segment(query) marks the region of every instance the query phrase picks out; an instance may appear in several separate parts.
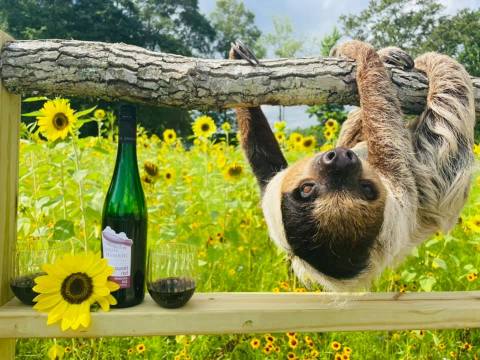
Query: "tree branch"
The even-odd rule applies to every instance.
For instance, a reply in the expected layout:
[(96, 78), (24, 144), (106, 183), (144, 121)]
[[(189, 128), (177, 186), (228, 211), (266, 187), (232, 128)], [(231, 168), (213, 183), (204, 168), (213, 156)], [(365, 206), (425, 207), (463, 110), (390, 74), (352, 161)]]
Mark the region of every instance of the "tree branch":
[[(263, 104), (307, 105), (330, 103), (356, 105), (358, 101), (355, 79), (355, 62), (333, 58), (314, 58), (262, 60), (260, 66), (253, 66), (244, 61), (200, 59), (155, 52), (131, 45), (65, 40), (33, 40), (29, 41), (14, 41), (7, 44), (0, 53), (1, 79), (8, 90), (13, 93), (91, 97), (122, 100), (152, 105), (190, 108), (220, 108), (241, 105), (251, 106)], [(428, 85), (424, 75), (416, 71), (407, 72), (396, 68), (389, 68), (404, 111), (409, 114), (419, 113), (424, 108)], [(480, 78), (472, 78), (475, 90), (476, 112), (480, 116)]]

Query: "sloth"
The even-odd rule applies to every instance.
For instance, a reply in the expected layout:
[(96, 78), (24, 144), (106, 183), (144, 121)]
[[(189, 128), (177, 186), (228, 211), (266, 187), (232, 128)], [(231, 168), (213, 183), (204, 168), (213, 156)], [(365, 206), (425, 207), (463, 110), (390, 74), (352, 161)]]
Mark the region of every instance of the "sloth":
[[(289, 166), (260, 107), (239, 107), (235, 109), (242, 148), (260, 187), (262, 208), (271, 239), (285, 252), (297, 277), (307, 286), (317, 283), (328, 291), (347, 291), (367, 289), (386, 267), (395, 265), (417, 245), (438, 231), (446, 232), (454, 226), (468, 195), (474, 158), (472, 152), (475, 119), (473, 90), (469, 75), (460, 64), (447, 56), (431, 52), (420, 56), (414, 61), (402, 50), (390, 47), (376, 52), (370, 44), (353, 40), (334, 48), (331, 55), (356, 61), (356, 81), (361, 106), (352, 111), (342, 126), (336, 148), (307, 157)], [(417, 70), (426, 74), (429, 84), (425, 110), (413, 121), (405, 125), (398, 97), (384, 63)], [(238, 40), (230, 50), (229, 59), (243, 59), (254, 65), (261, 65), (252, 52)]]

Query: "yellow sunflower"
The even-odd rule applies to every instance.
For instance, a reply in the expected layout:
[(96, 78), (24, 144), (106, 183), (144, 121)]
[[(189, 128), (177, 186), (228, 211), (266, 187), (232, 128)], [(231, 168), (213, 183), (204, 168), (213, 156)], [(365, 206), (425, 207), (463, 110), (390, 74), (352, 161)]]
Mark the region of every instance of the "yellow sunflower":
[(303, 138), (302, 134), (301, 134), (297, 132), (292, 132), (289, 137), (289, 142), (293, 145), (301, 144)]
[(278, 132), (283, 132), (285, 130), (286, 126), (286, 121), (278, 121), (274, 123), (274, 129)]
[(163, 132), (163, 138), (166, 144), (174, 144), (177, 138), (176, 132), (172, 129), (168, 129)]
[(227, 166), (224, 172), (224, 177), (228, 180), (236, 180), (242, 176), (243, 172), (243, 167), (242, 165), (237, 163), (230, 164), (232, 165)]
[(480, 144), (473, 144), (473, 151), (475, 155), (480, 155)]
[(335, 135), (335, 132), (333, 130), (326, 128), (328, 129), (325, 129), (323, 133), (324, 137), (327, 141), (329, 141), (333, 139)]
[(316, 140), (314, 136), (312, 135), (311, 135), (303, 138), (302, 144), (302, 148), (305, 150), (310, 150), (315, 148), (316, 144)]
[(45, 102), (42, 109), (38, 112), (41, 114), (37, 117), (40, 132), (50, 141), (54, 141), (59, 138), (65, 139), (72, 130), (77, 119), (72, 108), (70, 106), (69, 100), (67, 99), (56, 98), (56, 99)]
[(321, 153), (322, 152), (325, 152), (333, 149), (334, 148), (333, 144), (329, 143), (327, 143), (323, 144), (320, 148)]
[(229, 133), (231, 130), (231, 125), (227, 122), (223, 123), (221, 126), (222, 130), (226, 133)]
[(147, 174), (152, 177), (156, 177), (158, 174), (158, 167), (157, 165), (150, 161), (145, 161), (144, 164), (144, 169)]
[(275, 137), (279, 143), (281, 143), (285, 142), (286, 138), (285, 134), (282, 132), (277, 132), (273, 135), (275, 135)]
[(94, 113), (94, 117), (99, 120), (104, 119), (106, 115), (106, 114), (105, 110), (101, 109), (96, 109)]
[(204, 115), (197, 118), (194, 123), (192, 127), (193, 132), (196, 137), (201, 137), (208, 138), (212, 136), (216, 131), (216, 126), (213, 119), (209, 116)]
[(71, 327), (75, 331), (79, 326), (88, 327), (90, 323), (90, 306), (97, 301), (103, 311), (108, 311), (111, 305), (115, 305), (117, 300), (109, 293), (119, 289), (119, 285), (107, 279), (113, 272), (113, 268), (109, 266), (107, 260), (101, 258), (99, 254), (83, 254), (75, 255), (67, 254), (52, 264), (45, 264), (42, 268), (46, 275), (35, 278), (36, 286), (32, 289), (39, 294), (33, 300), (38, 303), (33, 308), (39, 311), (48, 313), (47, 325), (52, 324), (61, 320), (61, 328), (63, 332)]
[(54, 360), (59, 360), (63, 359), (65, 351), (65, 349), (61, 346), (55, 343), (55, 344), (50, 347), (47, 354), (49, 359)]
[(176, 175), (175, 169), (171, 168), (168, 168), (164, 170), (163, 175), (164, 180), (168, 183), (172, 183), (175, 179)]
[(325, 123), (325, 127), (330, 129), (334, 131), (335, 133), (338, 130), (339, 126), (338, 122), (334, 119), (330, 118)]

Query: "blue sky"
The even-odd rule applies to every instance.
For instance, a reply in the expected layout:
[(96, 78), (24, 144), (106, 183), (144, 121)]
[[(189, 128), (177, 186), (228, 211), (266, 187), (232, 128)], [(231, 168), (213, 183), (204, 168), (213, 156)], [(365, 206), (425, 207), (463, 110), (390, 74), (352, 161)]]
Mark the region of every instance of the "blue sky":
[[(263, 33), (268, 33), (273, 31), (272, 18), (276, 16), (283, 17), (288, 15), (293, 25), (296, 37), (306, 41), (313, 38), (321, 38), (332, 30), (334, 26), (338, 26), (338, 19), (340, 15), (358, 13), (368, 6), (368, 0), (345, 1), (339, 0), (244, 0), (244, 5), (256, 15), (256, 24)], [(304, 107), (286, 107), (286, 119), (290, 128), (303, 127), (315, 124), (315, 120), (309, 119)], [(439, 0), (446, 8), (445, 13), (454, 13), (464, 7), (475, 8), (480, 7), (480, 0)], [(215, 0), (199, 0), (200, 11), (206, 14), (210, 13), (215, 7)], [(270, 122), (278, 118), (278, 107), (264, 106), (263, 108)], [(309, 54), (309, 50), (318, 50), (318, 49), (307, 49), (307, 55), (312, 55), (314, 51)]]

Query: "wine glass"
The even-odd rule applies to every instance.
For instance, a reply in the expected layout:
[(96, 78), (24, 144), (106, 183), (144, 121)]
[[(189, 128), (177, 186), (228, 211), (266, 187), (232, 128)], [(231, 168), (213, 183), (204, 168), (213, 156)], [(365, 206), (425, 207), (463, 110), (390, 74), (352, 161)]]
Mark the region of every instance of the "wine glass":
[(16, 297), (23, 303), (27, 305), (34, 305), (33, 299), (38, 295), (33, 289), (35, 285), (35, 278), (46, 274), (41, 268), (43, 264), (52, 263), (60, 256), (68, 251), (68, 246), (62, 245), (54, 246), (48, 249), (35, 249), (17, 250), (15, 256), (15, 260), (13, 277), (10, 280), (10, 287)]
[(158, 249), (149, 249), (147, 263), (147, 288), (152, 298), (161, 306), (167, 308), (178, 308), (184, 306), (192, 296), (195, 290), (195, 277), (197, 260), (196, 255), (196, 247), (187, 244), (175, 243), (162, 244)]

